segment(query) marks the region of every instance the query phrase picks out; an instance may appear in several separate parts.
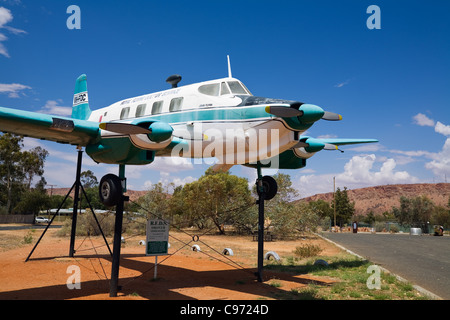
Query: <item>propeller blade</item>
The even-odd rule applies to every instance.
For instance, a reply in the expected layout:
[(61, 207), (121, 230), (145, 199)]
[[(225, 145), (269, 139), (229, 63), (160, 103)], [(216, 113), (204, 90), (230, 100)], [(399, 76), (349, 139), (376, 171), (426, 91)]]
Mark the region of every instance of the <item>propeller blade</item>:
[(303, 112), (297, 109), (287, 106), (267, 106), (265, 109), (266, 112), (273, 115), (286, 118), (295, 117), (303, 115)]
[(330, 121), (338, 121), (342, 120), (342, 116), (339, 114), (331, 112), (325, 111), (324, 115), (323, 115), (322, 119)]
[(309, 144), (305, 142), (301, 141), (300, 141), (292, 148), (302, 148), (302, 147), (304, 148), (309, 147)]
[(118, 123), (110, 122), (108, 123), (100, 123), (99, 128), (105, 130), (117, 133), (124, 134), (148, 134), (152, 133), (152, 130), (146, 128), (131, 124), (125, 123)]

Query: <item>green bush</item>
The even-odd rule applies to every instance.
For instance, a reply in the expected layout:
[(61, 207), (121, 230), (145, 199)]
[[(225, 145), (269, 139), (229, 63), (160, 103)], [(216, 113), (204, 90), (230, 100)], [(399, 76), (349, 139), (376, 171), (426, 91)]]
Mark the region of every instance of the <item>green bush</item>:
[[(82, 214), (77, 214), (77, 219), (76, 236), (85, 236), (89, 235), (94, 236), (102, 235), (100, 231), (92, 213), (87, 210)], [(114, 228), (115, 218), (113, 213), (101, 213), (103, 214), (96, 213), (96, 216), (100, 224), (102, 230), (105, 236), (112, 236), (114, 233)], [(69, 236), (72, 226), (72, 219), (66, 219), (62, 227), (57, 234), (59, 236)]]
[(306, 245), (298, 246), (297, 246), (293, 253), (301, 258), (304, 258), (316, 256), (321, 253), (323, 249), (320, 246), (312, 244), (304, 244)]

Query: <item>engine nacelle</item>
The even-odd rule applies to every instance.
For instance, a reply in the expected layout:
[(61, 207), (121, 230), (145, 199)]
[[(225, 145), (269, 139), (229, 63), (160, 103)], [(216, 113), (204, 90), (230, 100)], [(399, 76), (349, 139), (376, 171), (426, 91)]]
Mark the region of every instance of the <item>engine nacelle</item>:
[(148, 134), (148, 137), (151, 141), (159, 143), (168, 139), (172, 137), (173, 129), (168, 123), (164, 122), (156, 121), (158, 122), (153, 122), (149, 127), (150, 131), (152, 132)]

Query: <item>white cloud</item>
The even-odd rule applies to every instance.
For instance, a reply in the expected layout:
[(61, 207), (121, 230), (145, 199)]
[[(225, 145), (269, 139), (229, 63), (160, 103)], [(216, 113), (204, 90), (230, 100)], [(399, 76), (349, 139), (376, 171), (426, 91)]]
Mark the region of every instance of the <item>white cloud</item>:
[(426, 115), (419, 113), (413, 117), (414, 123), (420, 126), (429, 126), (433, 127), (435, 125), (434, 120), (429, 118)]
[(437, 176), (441, 176), (449, 175), (450, 177), (450, 138), (447, 138), (441, 152), (433, 154), (432, 156), (433, 160), (425, 165), (426, 168), (433, 171), (433, 173)]
[[(406, 155), (412, 157), (419, 157), (423, 156), (427, 158), (433, 160), (425, 164), (425, 168), (432, 171), (436, 176), (441, 176), (450, 175), (450, 138), (447, 138), (445, 143), (441, 151), (436, 153), (425, 151), (407, 151), (391, 150), (391, 152)], [(434, 127), (435, 132), (443, 135), (447, 137), (450, 136), (450, 125), (445, 125), (439, 121), (435, 122), (434, 120), (429, 118), (424, 115), (420, 113), (413, 117), (416, 124), (423, 126), (429, 126)]]
[(189, 170), (193, 169), (193, 165), (190, 159), (186, 158), (176, 157), (156, 157), (152, 165), (155, 170), (156, 167), (158, 171), (163, 172), (177, 172), (182, 171)]
[(48, 100), (44, 106), (38, 112), (47, 114), (63, 116), (71, 116), (72, 111), (72, 107), (57, 105), (62, 101), (60, 100), (57, 101), (53, 100)]
[(333, 177), (336, 177), (336, 187), (344, 188), (344, 186), (350, 189), (372, 186), (390, 184), (416, 183), (420, 180), (405, 171), (399, 171), (395, 170), (397, 164), (395, 160), (391, 158), (383, 158), (382, 164), (379, 170), (374, 169), (374, 165), (377, 161), (377, 157), (373, 154), (368, 155), (360, 155), (352, 157), (344, 166), (344, 172), (336, 174), (312, 175), (304, 175), (300, 177), (294, 185), (299, 191), (302, 198), (319, 193), (331, 192), (333, 189)]
[(2, 7), (0, 7), (0, 28), (2, 28), (8, 23), (11, 21), (12, 21), (13, 17), (10, 10), (6, 8)]
[[(15, 83), (11, 83), (13, 84), (0, 84), (0, 94), (4, 93), (5, 94), (9, 94), (7, 95), (11, 98), (18, 98), (23, 90), (30, 89), (32, 88), (26, 85)], [(1, 43), (0, 45), (0, 55), (1, 53)], [(1, 33), (0, 35), (0, 42), (1, 40)]]
[[(27, 33), (23, 30), (21, 30), (10, 26), (6, 26), (6, 23), (7, 24), (13, 20), (13, 15), (12, 15), (10, 10), (6, 8), (2, 7), (0, 7), (0, 30), (4, 29), (15, 35), (22, 33)], [(0, 54), (8, 58), (10, 57), (10, 56), (5, 46), (1, 43), (2, 41), (6, 41), (8, 38), (2, 33), (0, 33)]]
[(438, 121), (437, 122), (435, 126), (435, 132), (442, 134), (446, 136), (450, 136), (450, 125), (445, 125)]
[(335, 85), (334, 86), (334, 87), (339, 88), (340, 88), (346, 85), (350, 82), (350, 80), (346, 80), (346, 81), (339, 83)]

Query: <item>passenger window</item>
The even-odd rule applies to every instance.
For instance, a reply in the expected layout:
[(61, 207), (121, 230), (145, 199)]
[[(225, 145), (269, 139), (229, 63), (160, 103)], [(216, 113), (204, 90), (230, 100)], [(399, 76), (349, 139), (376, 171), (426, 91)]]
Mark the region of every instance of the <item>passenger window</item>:
[(156, 101), (158, 102), (154, 102), (152, 108), (152, 115), (160, 114), (162, 110), (163, 102), (164, 101)]
[(183, 98), (184, 97), (179, 97), (177, 98), (173, 98), (170, 103), (169, 110), (171, 112), (180, 111), (182, 106)]
[(130, 109), (130, 107), (126, 107), (121, 110), (120, 118), (121, 120), (124, 119), (128, 118)]
[(147, 104), (141, 104), (137, 106), (136, 112), (135, 116), (136, 118), (141, 117), (145, 115), (146, 105)]
[(244, 88), (241, 85), (238, 81), (229, 81), (228, 84), (229, 85), (231, 90), (233, 94), (248, 94)]
[(219, 96), (220, 85), (219, 83), (215, 83), (213, 84), (209, 84), (200, 86), (198, 89), (198, 90), (200, 93), (212, 96)]
[(221, 85), (221, 95), (230, 94), (230, 90), (228, 88), (227, 84), (224, 82), (222, 82)]

